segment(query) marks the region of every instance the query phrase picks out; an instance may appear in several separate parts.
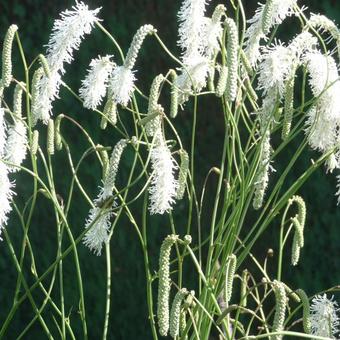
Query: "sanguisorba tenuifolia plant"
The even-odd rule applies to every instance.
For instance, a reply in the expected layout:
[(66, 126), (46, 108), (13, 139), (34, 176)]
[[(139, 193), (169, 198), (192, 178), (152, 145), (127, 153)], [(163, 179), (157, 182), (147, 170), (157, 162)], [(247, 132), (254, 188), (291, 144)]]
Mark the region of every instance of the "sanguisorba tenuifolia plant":
[[(270, 0), (260, 5), (252, 18), (246, 19), (242, 1), (230, 1), (230, 11), (222, 4), (208, 10), (209, 0), (183, 0), (178, 13), (178, 44), (181, 50), (180, 56), (173, 55), (152, 25), (144, 25), (138, 29), (126, 54), (121, 49), (115, 36), (106, 30), (100, 18), (100, 8), (91, 11), (86, 4), (77, 1), (71, 9), (63, 11), (54, 24), (46, 50), (32, 61), (27, 61), (20, 40), (20, 30), (15, 24), (9, 27), (3, 43), (0, 91), (0, 229), (3, 248), (7, 245), (18, 274), (15, 284), (14, 302), (0, 328), (0, 338), (8, 338), (9, 325), (26, 300), (31, 304), (35, 317), (11, 338), (27, 337), (33, 324), (38, 323), (46, 337), (75, 338), (74, 329), (83, 329), (80, 338), (88, 338), (88, 317), (78, 248), (88, 247), (88, 256), (107, 254), (107, 291), (97, 293), (107, 297), (102, 329), (103, 339), (116, 337), (108, 334), (110, 315), (110, 246), (114, 228), (127, 216), (141, 244), (145, 262), (148, 314), (153, 338), (168, 336), (178, 339), (279, 339), (285, 337), (323, 339), (336, 338), (339, 331), (339, 309), (330, 289), (309, 298), (300, 287), (295, 290), (284, 283), (283, 253), (291, 249), (291, 265), (296, 266), (301, 258), (308, 209), (298, 191), (313, 172), (325, 165), (327, 172), (340, 172), (340, 89), (339, 74), (340, 32), (336, 24), (322, 15), (310, 13), (295, 0)], [(218, 144), (223, 145), (219, 167), (212, 166), (201, 189), (195, 181), (195, 146), (203, 141), (195, 139), (196, 123), (200, 115), (199, 99), (203, 96), (221, 107), (225, 136)], [(56, 260), (43, 272), (38, 272), (34, 260), (37, 250), (30, 245), (30, 224), (37, 208), (38, 196), (53, 204), (58, 239)], [(73, 90), (64, 82), (65, 66), (74, 62), (74, 52), (93, 30), (100, 30), (112, 43), (111, 55), (94, 55), (78, 88)], [(145, 39), (150, 39), (167, 53), (170, 61), (178, 63), (176, 68), (155, 76), (146, 95), (138, 88), (139, 74), (135, 65)], [(53, 104), (61, 94), (75, 97), (83, 106), (98, 115), (101, 128), (117, 133), (117, 145), (101, 145), (82, 127), (82, 115), (55, 114)], [(279, 222), (277, 271), (273, 274), (251, 254), (251, 249), (276, 218)], [(64, 292), (68, 288), (63, 279), (63, 259), (73, 254), (79, 298), (79, 317), (66, 315)], [(147, 232), (152, 215), (160, 215), (169, 235), (159, 245), (159, 268), (150, 265)], [(95, 198), (90, 195), (78, 171), (93, 154), (103, 169), (98, 176), (98, 193)], [(89, 148), (81, 155), (78, 165), (74, 165), (67, 135), (63, 135), (63, 124), (77, 126)], [(77, 187), (89, 209), (82, 231), (71, 226), (72, 198)], [(310, 148), (319, 151), (321, 155), (289, 186), (285, 180), (302, 154), (308, 153)], [(55, 166), (70, 166), (69, 196), (60, 200), (53, 175)], [(23, 207), (15, 202), (21, 188), (15, 188), (15, 180), (24, 173), (31, 178), (33, 190)], [(279, 41), (275, 36), (278, 25), (284, 25), (286, 17), (292, 17), (299, 29), (289, 42)], [(193, 119), (191, 145), (186, 149), (177, 129), (181, 124), (182, 110)], [(11, 217), (16, 213), (23, 226), (22, 247), (17, 251), (10, 237)], [(293, 144), (297, 148), (282, 173), (272, 175), (280, 155)], [(126, 183), (119, 182), (120, 161), (127, 149), (133, 155)], [(25, 79), (17, 79), (12, 63), (12, 53), (19, 53), (25, 73)], [(207, 205), (206, 191), (210, 176), (218, 177), (214, 197), (209, 198), (213, 205)], [(172, 215), (180, 199), (189, 212), (179, 218)], [(58, 152), (65, 153), (68, 164), (54, 164), (53, 159)], [(245, 260), (254, 262), (257, 274), (244, 268)], [(187, 279), (183, 265), (192, 267), (195, 276)], [(30, 258), (31, 270), (28, 274), (22, 268)], [(334, 194), (340, 196), (340, 174)], [(201, 230), (203, 212), (210, 220), (204, 222), (205, 230)], [(48, 274), (53, 276), (49, 287), (44, 280)], [(164, 105), (164, 95), (171, 97), (171, 103)], [(139, 212), (131, 204), (139, 202)], [(44, 311), (53, 308), (54, 315)], [(147, 107), (147, 112), (142, 112), (139, 107)]]

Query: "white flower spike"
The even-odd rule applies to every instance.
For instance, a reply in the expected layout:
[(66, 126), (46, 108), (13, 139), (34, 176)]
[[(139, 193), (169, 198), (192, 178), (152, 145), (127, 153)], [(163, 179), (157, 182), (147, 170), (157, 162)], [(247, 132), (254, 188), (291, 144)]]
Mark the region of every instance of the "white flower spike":
[(144, 25), (138, 29), (133, 39), (125, 59), (124, 65), (115, 68), (112, 74), (110, 84), (109, 92), (115, 102), (124, 106), (127, 106), (131, 98), (132, 94), (134, 90), (134, 83), (136, 79), (134, 73), (133, 69), (135, 65), (136, 59), (142, 44), (146, 36), (150, 34), (154, 34), (157, 30), (151, 25)]
[[(110, 219), (112, 215), (111, 207), (104, 207), (105, 203), (112, 195), (115, 184), (116, 177), (122, 153), (127, 145), (127, 141), (123, 139), (116, 144), (113, 150), (110, 158), (107, 172), (103, 180), (103, 185), (97, 197), (94, 201), (95, 207), (90, 209), (89, 216), (86, 221), (85, 228), (90, 228), (84, 236), (83, 243), (98, 256), (101, 255), (102, 245), (108, 241), (110, 224)], [(114, 201), (112, 205), (116, 204)]]
[(122, 66), (120, 66), (115, 68), (112, 74), (111, 81), (111, 86), (110, 91), (112, 92), (114, 101), (119, 104), (126, 106), (128, 105), (134, 89), (135, 76), (133, 72), (129, 69)]
[(1, 235), (2, 231), (5, 227), (7, 223), (8, 217), (9, 212), (10, 214), (11, 208), (11, 202), (13, 194), (14, 194), (12, 190), (13, 186), (13, 183), (9, 181), (8, 174), (8, 170), (6, 165), (0, 159), (0, 240), (2, 240)]
[(25, 125), (22, 120), (17, 120), (16, 118), (14, 125), (9, 127), (8, 133), (8, 137), (6, 142), (5, 159), (9, 162), (14, 164), (8, 168), (8, 171), (15, 172), (20, 170), (19, 166), (21, 165), (26, 156), (28, 142), (27, 141), (27, 130)]
[[(296, 5), (297, 0), (267, 0), (268, 6), (261, 4), (256, 11), (254, 16), (248, 21), (250, 25), (247, 30), (245, 36), (246, 40), (245, 45), (245, 52), (248, 60), (254, 68), (260, 56), (260, 41), (265, 38), (269, 30), (275, 25), (279, 24), (288, 16), (290, 16), (294, 13), (293, 10), (294, 5)], [(266, 32), (262, 31), (265, 27)], [(270, 5), (270, 8), (267, 7)]]
[(205, 43), (203, 38), (205, 34), (205, 22), (204, 17), (207, 0), (184, 0), (178, 14), (179, 24), (179, 37), (178, 44), (183, 51), (183, 60), (185, 64), (189, 62), (193, 56), (196, 57), (199, 53), (204, 51)]
[(61, 83), (61, 77), (65, 72), (64, 63), (70, 64), (73, 60), (73, 52), (79, 48), (81, 42), (85, 35), (90, 34), (95, 22), (99, 20), (97, 17), (100, 8), (93, 10), (89, 10), (87, 5), (81, 2), (76, 1), (76, 5), (72, 7), (72, 10), (67, 10), (61, 13), (60, 18), (55, 21), (53, 26), (52, 31), (47, 47), (47, 54), (46, 58), (49, 68), (49, 76), (43, 74), (37, 86), (38, 95), (39, 101), (35, 104), (34, 111), (35, 119), (40, 119), (47, 125), (52, 108), (52, 103), (58, 96)]
[[(334, 59), (328, 55), (323, 55), (320, 51), (315, 51), (306, 54), (304, 58), (309, 74), (309, 83), (314, 96), (319, 98), (314, 107), (309, 110), (308, 114), (307, 125), (308, 141), (311, 147), (324, 153), (329, 151), (337, 146), (340, 141), (340, 135), (339, 131), (340, 123), (340, 98), (338, 94), (340, 91), (340, 84), (338, 70)], [(334, 152), (327, 163), (327, 171), (332, 171), (336, 168), (340, 168), (340, 157), (339, 152)]]
[(339, 331), (339, 317), (337, 314), (339, 311), (338, 305), (336, 301), (333, 301), (333, 298), (329, 299), (327, 298), (326, 294), (322, 295), (318, 295), (313, 298), (312, 303), (310, 307), (310, 314), (311, 330), (313, 335), (327, 337), (335, 340), (335, 336)]
[(66, 10), (60, 14), (60, 19), (55, 20), (47, 47), (47, 60), (51, 71), (60, 71), (63, 75), (65, 72), (63, 64), (66, 63), (70, 64), (73, 60), (73, 52), (78, 49), (82, 40), (86, 34), (90, 34), (95, 23), (98, 20), (97, 15), (101, 9), (89, 10), (87, 5), (82, 2), (76, 1), (76, 5), (72, 7), (72, 10)]
[(176, 167), (174, 160), (169, 150), (163, 137), (161, 129), (155, 134), (155, 144), (151, 151), (151, 159), (153, 172), (151, 181), (151, 185), (149, 189), (150, 197), (150, 205), (149, 209), (151, 214), (163, 214), (166, 212), (170, 211), (175, 200), (178, 184), (174, 176), (174, 171)]
[(103, 57), (99, 57), (92, 60), (90, 64), (90, 68), (84, 80), (82, 80), (82, 85), (79, 91), (80, 96), (84, 102), (83, 104), (85, 108), (95, 110), (101, 103), (103, 98), (106, 94), (107, 85), (109, 76), (112, 71), (114, 67), (114, 63), (110, 60), (112, 56), (108, 56)]

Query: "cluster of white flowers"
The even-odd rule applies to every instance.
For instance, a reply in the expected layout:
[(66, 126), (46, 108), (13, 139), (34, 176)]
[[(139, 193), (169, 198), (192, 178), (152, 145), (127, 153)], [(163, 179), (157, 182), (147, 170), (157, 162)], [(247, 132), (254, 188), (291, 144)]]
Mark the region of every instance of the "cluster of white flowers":
[(274, 87), (281, 97), (283, 94), (285, 82), (286, 81), (292, 67), (293, 57), (294, 56), (291, 50), (283, 45), (283, 44), (279, 42), (273, 46), (268, 47), (263, 49), (263, 53), (261, 57), (261, 62), (259, 66), (259, 76), (258, 80), (259, 84), (258, 89), (263, 91), (264, 95), (265, 95)]
[(8, 176), (8, 169), (4, 163), (0, 160), (0, 240), (2, 239), (1, 236), (2, 231), (6, 224), (7, 224), (8, 216), (11, 210), (11, 203), (13, 192), (12, 190), (14, 185), (10, 180)]
[(245, 52), (248, 59), (252, 66), (254, 67), (261, 55), (260, 50), (260, 41), (266, 37), (266, 35), (273, 26), (279, 24), (288, 16), (293, 15), (293, 8), (296, 4), (297, 0), (271, 0), (266, 3), (266, 5), (260, 4), (259, 8), (256, 11), (255, 15), (247, 22), (251, 24), (250, 25), (247, 30), (245, 36), (246, 40), (245, 45)]
[[(340, 123), (340, 99), (338, 94), (340, 90), (339, 73), (334, 58), (329, 55), (325, 55), (318, 51), (314, 51), (305, 55), (305, 60), (309, 74), (309, 82), (314, 96), (318, 98), (313, 108), (309, 110), (307, 124), (308, 140), (311, 147), (324, 153), (328, 152), (337, 146), (340, 141), (340, 135), (339, 131)], [(328, 163), (328, 170), (332, 171), (336, 168), (340, 168), (340, 156), (339, 152), (335, 152)]]
[(150, 197), (150, 205), (149, 209), (151, 214), (161, 214), (170, 211), (175, 200), (178, 184), (178, 183), (174, 176), (174, 172), (177, 167), (169, 149), (166, 144), (160, 128), (155, 135), (154, 139), (155, 139), (153, 148), (151, 150), (151, 159), (153, 171), (151, 181), (151, 185), (149, 189)]
[(9, 173), (18, 171), (21, 164), (26, 157), (27, 147), (27, 131), (21, 115), (22, 97), (22, 91), (21, 84), (17, 84), (14, 93), (14, 97), (13, 114), (14, 124), (8, 127), (5, 121), (5, 110), (0, 106), (0, 240), (2, 230), (5, 226), (7, 224), (8, 216), (11, 210), (11, 202), (12, 200), (14, 184), (9, 177)]
[(15, 172), (19, 170), (19, 167), (25, 158), (27, 150), (27, 129), (22, 118), (22, 99), (23, 89), (24, 85), (20, 83), (15, 86), (13, 105), (14, 124), (9, 127), (7, 132), (8, 136), (6, 142), (6, 148), (4, 157), (8, 163), (13, 163), (7, 168), (11, 172)]
[(308, 24), (313, 27), (319, 29), (322, 33), (326, 31), (330, 34), (330, 39), (336, 41), (339, 57), (340, 55), (340, 31), (335, 23), (331, 20), (326, 17), (326, 16), (318, 14), (312, 14)]
[(81, 2), (76, 1), (76, 5), (72, 7), (72, 10), (67, 10), (61, 13), (60, 18), (55, 21), (53, 26), (52, 31), (47, 47), (47, 62), (49, 69), (49, 75), (45, 74), (41, 76), (37, 88), (38, 92), (36, 101), (32, 103), (32, 114), (35, 116), (33, 121), (41, 120), (47, 125), (52, 108), (52, 103), (58, 96), (59, 90), (61, 83), (61, 76), (65, 73), (64, 64), (73, 62), (73, 52), (78, 49), (83, 38), (86, 34), (90, 34), (95, 22), (99, 20), (97, 17), (100, 8), (93, 10), (89, 10), (87, 5)]
[[(258, 89), (262, 91), (264, 97), (262, 107), (258, 112), (260, 123), (260, 134), (263, 138), (261, 155), (259, 168), (255, 183), (255, 187), (254, 208), (259, 209), (262, 205), (265, 192), (268, 185), (269, 177), (269, 171), (271, 170), (270, 161), (271, 148), (270, 141), (270, 132), (274, 119), (275, 108), (277, 108), (279, 103), (284, 99), (287, 101), (289, 98), (284, 98), (287, 90), (287, 85), (294, 84), (295, 73), (297, 69), (301, 64), (305, 64), (306, 55), (311, 54), (317, 44), (317, 39), (308, 32), (303, 32), (295, 37), (288, 46), (284, 46), (280, 41), (276, 41), (273, 45), (259, 49), (262, 53), (258, 67)], [(285, 128), (290, 129), (291, 117), (288, 120), (289, 127)], [(292, 112), (288, 113), (284, 114), (290, 114), (292, 117)]]
[(4, 157), (8, 162), (14, 164), (8, 167), (9, 172), (15, 172), (19, 170), (19, 167), (25, 158), (27, 150), (27, 130), (25, 125), (22, 120), (15, 119), (14, 125), (9, 127), (8, 131), (8, 135), (6, 143), (6, 148)]
[(264, 98), (262, 106), (258, 113), (260, 124), (260, 135), (262, 138), (262, 144), (259, 167), (255, 180), (255, 188), (253, 205), (256, 210), (262, 206), (265, 193), (269, 180), (269, 171), (272, 169), (270, 165), (271, 148), (270, 137), (270, 132), (274, 118), (274, 112), (278, 102), (282, 98), (286, 81), (290, 73), (294, 55), (290, 49), (279, 42), (277, 44), (263, 49), (262, 57), (259, 66), (258, 89), (263, 91)]
[(101, 57), (100, 56), (97, 58), (92, 60), (90, 64), (90, 68), (86, 77), (82, 82), (82, 86), (79, 91), (80, 95), (84, 102), (83, 104), (85, 108), (92, 109), (96, 109), (101, 103), (103, 98), (106, 94), (106, 90), (109, 76), (112, 71), (114, 67), (114, 63), (110, 60), (113, 56), (109, 56)]
[(90, 229), (86, 233), (83, 240), (84, 245), (85, 245), (98, 256), (101, 255), (101, 252), (103, 244), (108, 241), (110, 224), (110, 218), (112, 214), (110, 209), (105, 210), (98, 207), (93, 207), (95, 208), (90, 209), (89, 216), (86, 221), (85, 228)]
[(124, 106), (127, 106), (133, 92), (134, 87), (134, 83), (136, 79), (134, 74), (131, 70), (124, 67), (124, 66), (120, 66), (115, 68), (112, 75), (110, 83), (110, 89), (114, 99), (114, 101)]
[(222, 33), (221, 19), (225, 12), (225, 8), (222, 4), (217, 6), (211, 18), (205, 17), (205, 13), (207, 0), (184, 0), (178, 14), (179, 22), (179, 38), (178, 43), (182, 50), (182, 54), (183, 68), (181, 68), (181, 73), (176, 80), (176, 86), (180, 89), (178, 102), (181, 104), (188, 100), (189, 96), (193, 91), (200, 92), (206, 86), (208, 74), (211, 70), (211, 61), (215, 52), (219, 48), (219, 43)]
[(209, 68), (209, 65), (206, 58), (199, 55), (195, 57), (197, 58), (192, 58), (185, 64), (185, 68), (182, 72), (176, 79), (175, 85), (180, 89), (179, 94), (178, 100), (179, 104), (182, 104), (188, 100), (189, 96), (192, 92), (192, 89), (195, 89), (195, 91), (200, 92), (206, 85)]
[(322, 295), (318, 295), (313, 298), (312, 303), (310, 307), (310, 313), (311, 331), (313, 335), (327, 337), (335, 340), (335, 336), (339, 331), (339, 326), (340, 322), (337, 314), (340, 310), (336, 301), (333, 301), (333, 298), (329, 299), (327, 298), (326, 293)]
[(186, 65), (192, 58), (196, 58), (204, 49), (204, 33), (205, 23), (204, 16), (206, 8), (207, 0), (184, 0), (178, 14), (179, 22), (179, 38), (178, 45), (182, 48), (183, 52), (183, 60)]
[(213, 57), (214, 53), (220, 48), (220, 44), (219, 40), (221, 39), (223, 30), (221, 24), (221, 19), (225, 14), (226, 10), (225, 6), (220, 4), (216, 6), (216, 7), (211, 18), (205, 16), (204, 31), (204, 39), (206, 39), (206, 43), (204, 47), (205, 49), (205, 54), (209, 57)]
[(8, 177), (8, 170), (6, 166), (3, 162), (1, 158), (2, 158), (4, 153), (6, 140), (6, 127), (4, 113), (4, 109), (0, 107), (0, 240), (1, 238), (1, 233), (7, 222), (8, 214), (11, 211), (10, 202), (12, 194), (12, 185)]

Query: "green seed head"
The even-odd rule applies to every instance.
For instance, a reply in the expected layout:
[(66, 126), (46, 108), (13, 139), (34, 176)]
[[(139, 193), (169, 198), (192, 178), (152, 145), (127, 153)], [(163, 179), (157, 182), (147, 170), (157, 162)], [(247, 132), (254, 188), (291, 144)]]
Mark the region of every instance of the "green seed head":
[(161, 336), (166, 336), (168, 332), (169, 328), (169, 300), (171, 283), (170, 276), (170, 257), (171, 249), (178, 239), (178, 235), (168, 235), (163, 242), (160, 250), (159, 265), (159, 270), (158, 274), (159, 278), (158, 291), (157, 316), (158, 318), (159, 332)]
[(170, 335), (174, 338), (175, 338), (179, 335), (180, 325), (180, 314), (181, 306), (182, 302), (185, 297), (185, 296), (189, 294), (188, 290), (185, 288), (181, 288), (177, 293), (173, 301), (173, 302), (170, 314)]
[(12, 49), (13, 41), (16, 31), (17, 33), (18, 27), (15, 25), (11, 25), (8, 30), (5, 37), (3, 46), (2, 57), (2, 81), (1, 79), (2, 86), (7, 87), (10, 85), (12, 78)]

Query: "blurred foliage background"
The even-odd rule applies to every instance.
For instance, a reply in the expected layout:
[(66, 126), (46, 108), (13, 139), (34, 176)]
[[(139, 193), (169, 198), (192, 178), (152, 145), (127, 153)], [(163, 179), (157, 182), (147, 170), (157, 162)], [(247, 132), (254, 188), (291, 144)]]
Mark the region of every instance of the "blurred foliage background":
[[(290, 253), (286, 258), (286, 271), (283, 278), (294, 288), (302, 287), (310, 295), (340, 283), (339, 247), (340, 241), (339, 223), (340, 219), (340, 209), (336, 204), (335, 192), (336, 180), (334, 175), (326, 175), (320, 168), (299, 193), (305, 198), (308, 207), (305, 245), (300, 263), (296, 268), (289, 267)], [(109, 339), (151, 339), (147, 316), (144, 267), (141, 250), (135, 233), (127, 220), (122, 219), (115, 231), (112, 240), (112, 300)], [(180, 5), (180, 0), (87, 0), (90, 8), (103, 7), (100, 15), (104, 25), (116, 38), (125, 52), (128, 48), (134, 32), (142, 25), (148, 23), (153, 24), (170, 49), (178, 54), (176, 13)], [(71, 6), (73, 1), (62, 0), (54, 1), (32, 0), (0, 0), (0, 37), (4, 37), (9, 24), (17, 23), (27, 59), (31, 61), (40, 53), (44, 52), (53, 21), (61, 11)], [(97, 257), (79, 244), (79, 251), (82, 268), (90, 339), (100, 339), (103, 325), (106, 281), (105, 256)], [(202, 101), (200, 108), (197, 135), (197, 183), (201, 183), (210, 167), (217, 165), (222, 136), (222, 122), (219, 110)], [(52, 209), (42, 197), (38, 202), (39, 209), (35, 214), (30, 232), (32, 244), (38, 256), (37, 267), (41, 274), (53, 260), (56, 249), (56, 231)], [(66, 81), (74, 90), (78, 89), (91, 59), (100, 54), (118, 54), (104, 34), (97, 29), (81, 46), (80, 51), (75, 53), (76, 62), (67, 67)], [(56, 102), (54, 108), (55, 115), (64, 112), (77, 119), (91, 134), (96, 143), (113, 146), (119, 137), (112, 131), (102, 131), (99, 127), (99, 118), (94, 113), (82, 108), (66, 91), (61, 90), (61, 99)], [(147, 39), (137, 63), (139, 87), (147, 93), (154, 76), (175, 66), (160, 48), (153, 38)], [(11, 306), (16, 272), (9, 256), (7, 244), (3, 241), (0, 245), (0, 324), (4, 320)], [(166, 218), (151, 218), (148, 225), (149, 247), (152, 269), (157, 270), (159, 248), (162, 240), (169, 232)], [(72, 321), (78, 319), (78, 301), (72, 256), (68, 256), (65, 262), (66, 309)], [(325, 14), (340, 24), (340, 0), (307, 0), (303, 3), (313, 12)], [(101, 171), (92, 158), (82, 168), (80, 176), (91, 197), (95, 197), (101, 176)], [(76, 236), (82, 231), (89, 207), (76, 191), (70, 217), (71, 225)], [(10, 326), (6, 339), (15, 339), (33, 317), (31, 306), (28, 302), (20, 308)], [(70, 172), (65, 164), (66, 160), (64, 153), (57, 153), (54, 160), (58, 194), (66, 196)], [(74, 154), (74, 162), (78, 161), (80, 153), (87, 147), (78, 129), (63, 123), (63, 132)], [(277, 229), (273, 225), (263, 236), (254, 249), (255, 254), (262, 262), (269, 246), (277, 251)], [(191, 130), (190, 103), (175, 121), (185, 146), (189, 146)], [(21, 174), (16, 177), (17, 205), (22, 208), (32, 189), (28, 176)], [(22, 230), (13, 213), (8, 228), (17, 250), (22, 236)], [(293, 25), (286, 24), (280, 34), (288, 41), (298, 27), (296, 21), (288, 19)], [(45, 339), (44, 335), (37, 321), (24, 339)], [(299, 175), (315, 155), (311, 151), (300, 161), (301, 168), (291, 175), (290, 182)], [(119, 179), (123, 184), (132, 155), (128, 153), (123, 158)], [(15, 78), (23, 79), (18, 49), (14, 48)], [(294, 146), (274, 164), (278, 172), (283, 169), (287, 160), (294, 152)], [(244, 0), (247, 17), (252, 16), (258, 0)], [(176, 219), (186, 219), (186, 209), (179, 203), (174, 211)], [(215, 5), (224, 1), (211, 0), (210, 13)], [(274, 258), (269, 270), (276, 268), (276, 256)], [(46, 309), (51, 323), (53, 311)], [(80, 322), (75, 332), (80, 335)], [(27, 261), (27, 274), (31, 264)], [(34, 297), (39, 301), (37, 291)], [(214, 190), (213, 182), (210, 190)]]

